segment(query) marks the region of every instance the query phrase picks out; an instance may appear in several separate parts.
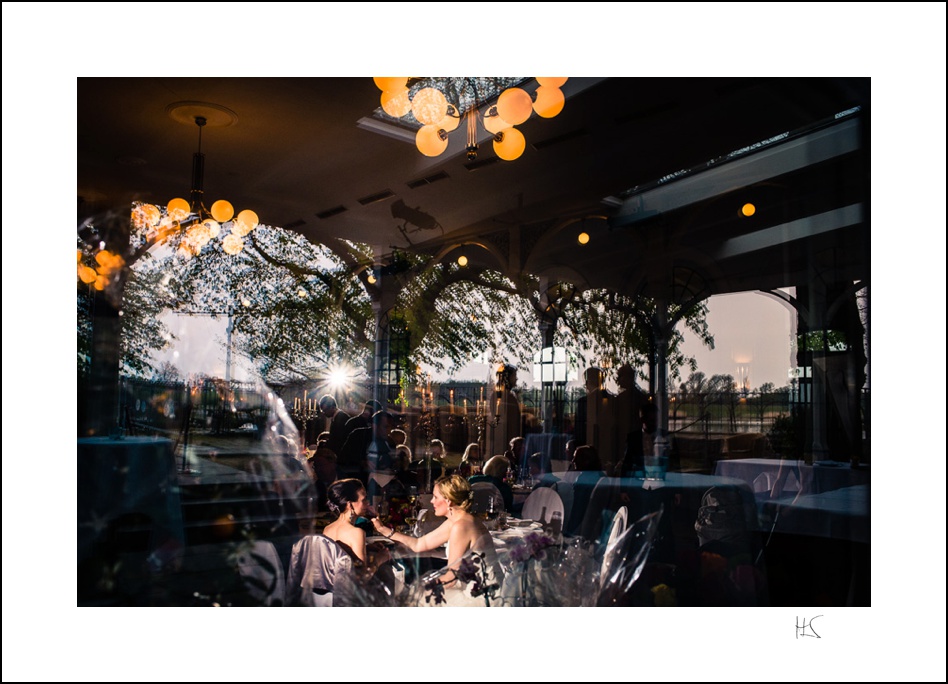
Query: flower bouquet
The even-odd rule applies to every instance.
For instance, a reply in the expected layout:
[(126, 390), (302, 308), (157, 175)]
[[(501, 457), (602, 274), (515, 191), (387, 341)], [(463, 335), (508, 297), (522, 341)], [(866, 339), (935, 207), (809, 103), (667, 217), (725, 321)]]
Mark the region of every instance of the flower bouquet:
[(437, 605), (446, 603), (445, 592), (445, 585), (442, 581), (442, 577), (452, 572), (455, 580), (465, 584), (465, 589), (471, 597), (484, 597), (485, 606), (490, 607), (491, 602), (500, 586), (492, 581), (492, 576), (488, 569), (486, 558), (483, 554), (476, 552), (470, 552), (459, 561), (457, 569), (442, 568), (426, 575), (422, 580), (426, 603)]

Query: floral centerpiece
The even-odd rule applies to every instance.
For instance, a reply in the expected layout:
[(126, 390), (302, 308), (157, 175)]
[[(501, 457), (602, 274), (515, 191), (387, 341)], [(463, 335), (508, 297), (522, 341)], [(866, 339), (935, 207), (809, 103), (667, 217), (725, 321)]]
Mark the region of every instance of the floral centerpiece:
[(562, 547), (553, 536), (533, 531), (514, 544), (507, 554), (508, 572), (502, 593), (503, 600), (510, 605), (525, 606), (570, 606), (593, 605), (597, 594), (589, 589), (598, 584), (598, 564), (595, 544), (579, 538)]

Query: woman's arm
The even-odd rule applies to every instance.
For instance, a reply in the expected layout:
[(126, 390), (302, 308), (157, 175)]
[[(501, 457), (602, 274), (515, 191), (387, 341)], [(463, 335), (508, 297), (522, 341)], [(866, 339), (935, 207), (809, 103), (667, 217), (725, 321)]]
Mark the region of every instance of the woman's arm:
[(377, 518), (373, 518), (372, 522), (379, 534), (383, 536), (406, 546), (416, 553), (421, 553), (438, 548), (447, 542), (452, 525), (451, 521), (445, 520), (438, 528), (419, 538), (397, 532), (380, 522)]

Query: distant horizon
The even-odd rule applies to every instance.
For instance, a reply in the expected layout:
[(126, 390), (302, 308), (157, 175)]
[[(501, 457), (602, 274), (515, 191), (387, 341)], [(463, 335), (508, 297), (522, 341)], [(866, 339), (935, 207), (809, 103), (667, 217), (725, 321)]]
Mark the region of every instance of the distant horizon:
[[(709, 311), (706, 319), (715, 341), (715, 350), (708, 350), (694, 333), (684, 330), (683, 350), (687, 356), (694, 356), (698, 364), (698, 371), (709, 377), (716, 375), (731, 375), (740, 386), (745, 378), (751, 390), (769, 382), (780, 388), (790, 384), (789, 370), (793, 367), (791, 341), (796, 329), (795, 320), (784, 305), (761, 293), (748, 292), (714, 296), (707, 300)], [(170, 360), (184, 377), (193, 374), (203, 374), (213, 377), (226, 378), (226, 317), (189, 317), (168, 313), (163, 319), (179, 340), (170, 348), (154, 355), (157, 365)], [(431, 374), (432, 381), (442, 384), (453, 382), (492, 382), (493, 365), (472, 361), (453, 374), (437, 372), (429, 365), (422, 363), (422, 369)], [(232, 360), (231, 379), (243, 382), (259, 380), (258, 376), (246, 367), (247, 360), (235, 354)], [(539, 386), (533, 381), (532, 367), (520, 368), (517, 381), (529, 387)], [(676, 391), (679, 384), (688, 378), (690, 371), (685, 370), (681, 378), (670, 383), (670, 391)], [(567, 383), (567, 387), (581, 387), (583, 383), (581, 367), (576, 379)], [(641, 387), (645, 385), (641, 367), (637, 369), (636, 381)], [(615, 381), (609, 381), (606, 386), (616, 391)]]

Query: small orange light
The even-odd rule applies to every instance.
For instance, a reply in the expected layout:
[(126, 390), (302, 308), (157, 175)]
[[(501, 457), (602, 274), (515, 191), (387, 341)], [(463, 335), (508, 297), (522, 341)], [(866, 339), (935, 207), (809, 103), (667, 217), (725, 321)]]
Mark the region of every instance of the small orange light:
[(458, 257), (457, 262), (459, 266), (463, 267), (467, 266), (468, 262), (468, 258), (464, 255), (462, 255)]
[(588, 244), (590, 240), (589, 234), (585, 232), (581, 232), (577, 237), (578, 244), (584, 245)]
[(748, 217), (752, 216), (756, 211), (756, 207), (751, 203), (747, 203), (742, 206), (741, 211), (742, 215)]

